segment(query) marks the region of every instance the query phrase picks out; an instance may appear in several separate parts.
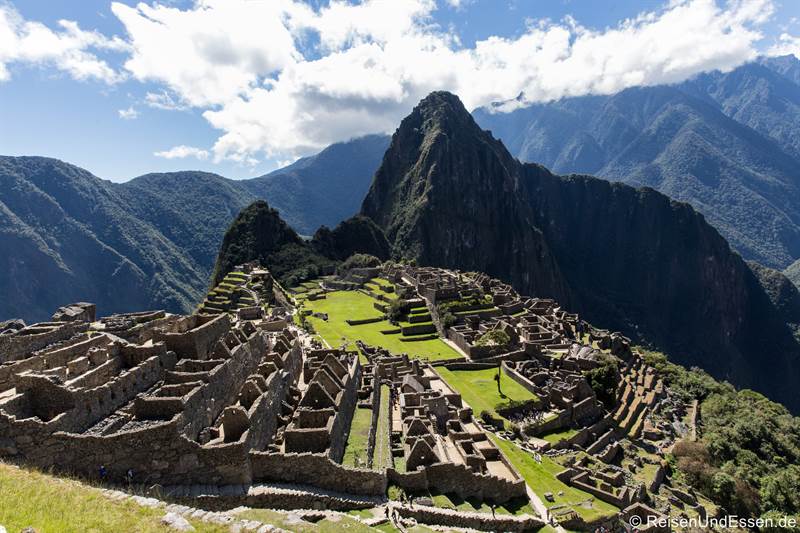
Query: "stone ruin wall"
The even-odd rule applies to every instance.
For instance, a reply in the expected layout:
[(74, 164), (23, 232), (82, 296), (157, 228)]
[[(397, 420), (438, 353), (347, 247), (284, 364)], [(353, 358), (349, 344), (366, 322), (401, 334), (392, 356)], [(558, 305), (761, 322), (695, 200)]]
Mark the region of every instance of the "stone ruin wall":
[(32, 353), (42, 349), (57, 342), (66, 340), (78, 334), (88, 330), (88, 324), (79, 322), (75, 323), (67, 322), (48, 322), (31, 325), (13, 334), (0, 335), (0, 364), (16, 361)]
[[(288, 387), (296, 381), (302, 362), (302, 351), (296, 340), (283, 356), (269, 352), (264, 336), (252, 327), (231, 328), (227, 317), (209, 320), (187, 317), (180, 326), (186, 330), (165, 332), (157, 343), (139, 346), (122, 342), (100, 333), (65, 346), (58, 346), (2, 367), (3, 390), (17, 389), (15, 393), (0, 404), (0, 455), (30, 464), (96, 478), (101, 464), (107, 470), (109, 479), (123, 481), (129, 469), (134, 472), (137, 483), (241, 483), (250, 481), (249, 451), (266, 447), (276, 432), (281, 405)], [(237, 441), (203, 445), (197, 439), (200, 431), (217, 423), (224, 408), (237, 402), (243, 384), (264, 368), (259, 394), (247, 407), (247, 428)], [(167, 342), (190, 358), (181, 358), (173, 351), (167, 351)], [(161, 390), (178, 390), (181, 396), (159, 395)]]

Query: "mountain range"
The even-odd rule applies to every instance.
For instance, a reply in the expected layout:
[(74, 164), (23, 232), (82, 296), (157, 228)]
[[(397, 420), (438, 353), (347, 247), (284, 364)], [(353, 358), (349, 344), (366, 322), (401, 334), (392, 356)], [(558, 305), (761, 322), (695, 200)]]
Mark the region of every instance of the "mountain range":
[(586, 173), (636, 186), (650, 186), (673, 198), (690, 203), (710, 221), (745, 259), (751, 259), (773, 268), (784, 269), (800, 256), (800, 69), (800, 62), (793, 55), (779, 58), (763, 58), (726, 73), (710, 72), (676, 85), (632, 88), (609, 96), (583, 96), (520, 108), (508, 113), (497, 111), (515, 104), (509, 101), (473, 111), (477, 122), (500, 139), (519, 160), (540, 163), (560, 174)]
[(0, 157), (0, 250), (6, 251), (0, 259), (0, 295), (0, 317), (19, 317), (28, 321), (45, 320), (59, 305), (80, 300), (96, 301), (102, 314), (133, 309), (163, 308), (176, 312), (190, 311), (203, 298), (225, 230), (244, 207), (259, 199), (267, 199), (301, 234), (310, 235), (321, 226), (333, 226), (357, 212), (363, 196), (348, 191), (366, 190), (388, 142), (388, 136), (369, 136), (333, 145), (314, 156), (301, 159), (290, 166), (258, 178), (236, 181), (206, 172), (183, 172), (150, 174), (122, 183), (107, 182), (78, 167), (53, 159), (37, 157)]
[[(800, 347), (796, 338), (800, 316), (800, 293), (775, 267), (798, 273), (797, 256), (797, 160), (794, 129), (796, 61), (782, 60), (753, 62), (728, 73), (711, 73), (677, 86), (630, 89), (616, 95), (575, 98), (501, 114), (483, 109), (470, 114), (454, 95), (437, 91), (420, 103), (391, 137), (373, 136), (333, 145), (323, 152), (260, 178), (238, 181), (203, 172), (149, 174), (121, 184), (106, 181), (67, 163), (40, 157), (0, 157), (0, 245), (2, 261), (0, 316), (42, 320), (60, 305), (77, 300), (97, 301), (100, 313), (151, 308), (186, 311), (198, 304), (210, 280), (232, 265), (253, 258), (266, 262), (284, 283), (310, 277), (357, 252), (467, 270), (479, 270), (513, 283), (520, 292), (553, 297), (600, 326), (622, 330), (638, 341), (661, 348), (682, 364), (700, 366), (717, 377), (760, 390), (798, 411), (800, 402), (793, 389), (800, 376)], [(556, 175), (540, 164), (519, 162), (533, 155), (569, 175)], [(585, 164), (614, 182), (576, 173)], [(480, 127), (489, 121), (500, 139)]]

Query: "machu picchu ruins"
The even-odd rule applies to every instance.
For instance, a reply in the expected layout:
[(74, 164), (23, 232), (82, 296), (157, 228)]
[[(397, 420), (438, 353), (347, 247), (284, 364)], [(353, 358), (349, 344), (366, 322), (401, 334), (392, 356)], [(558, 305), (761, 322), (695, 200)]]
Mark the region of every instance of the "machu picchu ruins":
[[(489, 531), (534, 531), (550, 525), (561, 530), (630, 529), (630, 517), (706, 516), (715, 506), (669, 475), (664, 455), (678, 438), (691, 438), (699, 409), (675, 397), (624, 336), (593, 327), (552, 300), (519, 295), (510, 285), (482, 274), (388, 262), (376, 267), (352, 269), (284, 289), (260, 264), (242, 264), (209, 293), (193, 315), (184, 316), (155, 311), (97, 317), (94, 305), (80, 302), (57, 309), (50, 322), (28, 325), (6, 322), (0, 337), (0, 454), (4, 460), (119, 486), (137, 486), (166, 501), (216, 510), (241, 507), (340, 511), (375, 510), (366, 523), (407, 527), (414, 523)], [(618, 369), (610, 398), (600, 398), (586, 376), (612, 360)]]

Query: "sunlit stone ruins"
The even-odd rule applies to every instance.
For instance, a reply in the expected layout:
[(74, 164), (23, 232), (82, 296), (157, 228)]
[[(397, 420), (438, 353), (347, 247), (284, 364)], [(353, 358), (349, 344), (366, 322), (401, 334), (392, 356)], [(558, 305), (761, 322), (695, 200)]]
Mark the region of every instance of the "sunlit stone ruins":
[[(211, 292), (193, 316), (182, 316), (156, 311), (97, 317), (94, 305), (79, 302), (57, 310), (49, 323), (4, 323), (0, 337), (0, 456), (3, 460), (74, 475), (112, 485), (141, 487), (156, 497), (204, 509), (232, 509), (240, 506), (341, 512), (373, 510), (359, 516), (367, 526), (388, 523), (402, 529), (416, 523), (490, 531), (536, 531), (547, 524), (572, 530), (630, 529), (630, 517), (705, 516), (714, 506), (671, 478), (663, 456), (677, 438), (690, 438), (699, 414), (696, 405), (682, 405), (625, 337), (595, 328), (550, 300), (520, 296), (508, 285), (485, 275), (388, 263), (378, 267), (356, 269), (284, 289), (259, 265), (242, 265)], [(613, 382), (605, 397), (600, 397), (593, 372), (613, 362)]]

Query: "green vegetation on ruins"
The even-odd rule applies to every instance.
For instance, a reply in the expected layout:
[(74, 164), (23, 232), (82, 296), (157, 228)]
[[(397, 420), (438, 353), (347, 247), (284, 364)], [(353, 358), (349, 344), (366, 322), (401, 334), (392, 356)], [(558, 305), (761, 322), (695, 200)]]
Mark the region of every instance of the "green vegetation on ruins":
[(531, 488), (544, 501), (544, 493), (552, 493), (556, 505), (563, 505), (573, 510), (586, 521), (591, 521), (604, 516), (611, 516), (619, 512), (618, 508), (600, 500), (585, 492), (570, 486), (558, 480), (555, 475), (563, 470), (563, 466), (546, 456), (541, 455), (541, 462), (536, 461), (531, 454), (522, 450), (512, 442), (490, 435), (491, 440), (497, 445)]
[(270, 524), (295, 533), (336, 533), (344, 531), (350, 533), (375, 533), (377, 530), (354, 518), (338, 513), (335, 518), (328, 518), (315, 522), (302, 520), (297, 514), (267, 509), (249, 509), (239, 513), (238, 516), (244, 519), (255, 520)]
[(731, 384), (718, 382), (702, 370), (695, 368), (689, 370), (669, 362), (663, 354), (643, 350), (645, 360), (667, 378), (668, 385), (686, 399), (700, 401), (701, 422), (698, 442), (686, 440), (676, 443), (671, 460), (677, 474), (697, 490), (731, 513), (743, 516), (800, 516), (800, 418), (792, 416), (786, 408), (751, 390), (736, 390)]
[(386, 385), (381, 386), (379, 413), (377, 424), (374, 450), (373, 457), (373, 467), (378, 469), (392, 467), (392, 461), (390, 435), (390, 419), (391, 415), (390, 396), (390, 388)]
[(350, 428), (350, 431), (342, 463), (344, 465), (357, 468), (367, 468), (369, 460), (367, 453), (369, 436), (372, 423), (372, 410), (367, 408), (357, 407), (354, 412)]

